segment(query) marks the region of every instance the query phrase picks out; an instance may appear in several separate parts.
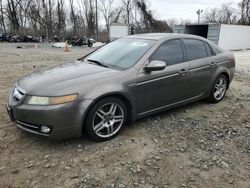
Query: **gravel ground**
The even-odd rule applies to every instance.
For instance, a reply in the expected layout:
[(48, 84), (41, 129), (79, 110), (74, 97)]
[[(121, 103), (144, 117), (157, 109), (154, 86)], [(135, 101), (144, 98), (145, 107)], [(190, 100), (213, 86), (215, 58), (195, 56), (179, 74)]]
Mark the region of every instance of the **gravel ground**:
[(237, 68), (235, 78), (224, 100), (218, 104), (210, 104), (205, 101), (198, 102), (160, 114), (139, 120), (135, 124), (127, 126), (118, 137), (110, 141), (102, 143), (96, 143), (85, 138), (73, 139), (61, 141), (50, 141), (24, 132), (18, 129), (8, 119), (4, 106), (7, 100), (9, 91), (15, 80), (33, 71), (76, 59), (93, 50), (87, 47), (79, 48), (72, 48), (70, 52), (66, 53), (61, 49), (53, 49), (46, 45), (39, 46), (35, 48), (30, 44), (22, 44), (23, 49), (16, 49), (16, 44), (0, 44), (0, 170), (0, 187), (108, 187), (112, 188), (137, 187), (228, 187), (250, 187), (250, 51), (236, 52)]

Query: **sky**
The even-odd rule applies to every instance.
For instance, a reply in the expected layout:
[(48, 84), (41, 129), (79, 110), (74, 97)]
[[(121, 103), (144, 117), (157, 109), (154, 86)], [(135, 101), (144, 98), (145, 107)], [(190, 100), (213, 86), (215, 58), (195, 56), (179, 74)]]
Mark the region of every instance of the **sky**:
[(176, 18), (180, 20), (188, 20), (193, 21), (191, 22), (197, 21), (198, 17), (196, 13), (198, 9), (202, 9), (205, 10), (208, 8), (220, 7), (223, 4), (233, 2), (235, 6), (242, 0), (150, 0), (151, 8), (153, 12), (157, 19), (166, 20), (170, 18)]

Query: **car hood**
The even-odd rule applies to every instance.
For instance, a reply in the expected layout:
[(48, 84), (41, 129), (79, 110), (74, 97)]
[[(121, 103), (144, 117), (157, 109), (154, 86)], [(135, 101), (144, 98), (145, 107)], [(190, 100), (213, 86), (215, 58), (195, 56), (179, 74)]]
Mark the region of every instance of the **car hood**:
[(111, 69), (88, 63), (80, 61), (75, 61), (75, 62), (64, 64), (59, 65), (43, 71), (38, 71), (31, 74), (25, 77), (18, 81), (18, 85), (29, 95), (48, 96), (54, 96), (65, 95), (79, 92), (79, 88), (82, 88), (87, 85), (94, 84), (98, 83), (98, 81), (114, 75), (119, 73), (121, 71)]

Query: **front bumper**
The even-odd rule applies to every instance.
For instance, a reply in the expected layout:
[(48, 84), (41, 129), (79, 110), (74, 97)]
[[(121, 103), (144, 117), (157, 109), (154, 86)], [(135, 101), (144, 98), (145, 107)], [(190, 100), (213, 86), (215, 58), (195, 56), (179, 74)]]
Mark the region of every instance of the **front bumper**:
[[(57, 105), (45, 106), (39, 106), (22, 104), (12, 105), (10, 104), (6, 105), (7, 111), (10, 117), (10, 119), (16, 123), (17, 127), (25, 131), (35, 134), (47, 137), (51, 139), (62, 139), (82, 136), (82, 129), (83, 121), (85, 117), (87, 109), (92, 102), (92, 100), (85, 100), (83, 101), (76, 101), (69, 103)], [(48, 134), (43, 133), (41, 130), (41, 126), (47, 126), (51, 128), (51, 132)]]

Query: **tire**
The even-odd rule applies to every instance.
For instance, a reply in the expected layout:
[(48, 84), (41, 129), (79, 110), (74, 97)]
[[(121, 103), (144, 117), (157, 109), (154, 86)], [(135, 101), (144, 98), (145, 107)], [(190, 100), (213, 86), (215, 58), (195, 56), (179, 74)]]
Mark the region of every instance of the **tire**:
[(87, 115), (85, 123), (85, 130), (89, 137), (94, 140), (97, 141), (106, 141), (111, 139), (117, 136), (126, 122), (127, 118), (127, 109), (123, 101), (117, 98), (113, 97), (109, 97), (107, 98), (101, 99), (101, 100), (94, 104)]
[(209, 102), (213, 103), (217, 103), (221, 101), (225, 96), (228, 86), (228, 81), (225, 75), (222, 74), (218, 76), (215, 81), (212, 87), (209, 97)]

